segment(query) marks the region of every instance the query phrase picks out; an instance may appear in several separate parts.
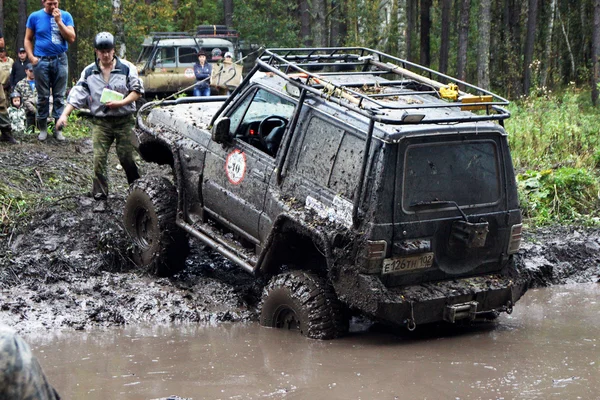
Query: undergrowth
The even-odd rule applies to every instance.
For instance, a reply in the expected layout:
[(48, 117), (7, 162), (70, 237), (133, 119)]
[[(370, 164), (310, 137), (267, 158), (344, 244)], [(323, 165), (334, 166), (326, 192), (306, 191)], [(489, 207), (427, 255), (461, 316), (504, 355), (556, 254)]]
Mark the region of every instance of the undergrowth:
[(533, 225), (564, 224), (575, 223), (587, 225), (600, 225), (600, 220), (598, 211), (600, 183), (598, 167), (600, 167), (600, 111), (592, 106), (589, 91), (580, 90), (571, 85), (567, 89), (559, 93), (552, 93), (543, 89), (535, 89), (530, 96), (514, 102), (509, 106), (512, 116), (506, 123), (513, 160), (516, 169), (522, 210), (525, 218)]

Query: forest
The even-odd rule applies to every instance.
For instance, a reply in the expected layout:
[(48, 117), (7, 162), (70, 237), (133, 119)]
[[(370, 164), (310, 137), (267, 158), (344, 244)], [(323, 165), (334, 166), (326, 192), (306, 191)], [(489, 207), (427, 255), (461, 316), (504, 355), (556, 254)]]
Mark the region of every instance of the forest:
[[(92, 39), (96, 32), (106, 30), (116, 33), (120, 54), (133, 61), (137, 58), (144, 36), (153, 31), (190, 31), (200, 24), (225, 24), (238, 30), (245, 43), (274, 47), (334, 46), (364, 46), (384, 51), (493, 90), (511, 99), (529, 94), (532, 89), (546, 88), (553, 90), (566, 87), (570, 83), (591, 88), (594, 105), (598, 96), (597, 84), (599, 80), (598, 56), (600, 47), (600, 0), (296, 0), (288, 1), (266, 0), (84, 0), (60, 0), (60, 7), (70, 12), (74, 17), (78, 39), (69, 51), (71, 78), (78, 77), (78, 71), (93, 59)], [(14, 55), (17, 48), (22, 46), (27, 15), (41, 7), (41, 0), (0, 0), (0, 25), (5, 33), (9, 55)]]

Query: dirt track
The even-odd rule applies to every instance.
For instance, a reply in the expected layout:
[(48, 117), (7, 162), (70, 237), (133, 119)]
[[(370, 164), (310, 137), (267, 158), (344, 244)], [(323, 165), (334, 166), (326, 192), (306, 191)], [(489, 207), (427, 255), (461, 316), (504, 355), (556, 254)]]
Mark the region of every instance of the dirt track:
[[(132, 324), (143, 321), (161, 323), (211, 321), (243, 321), (256, 319), (256, 307), (264, 282), (254, 282), (250, 276), (205, 247), (194, 243), (184, 271), (170, 279), (152, 277), (135, 269), (129, 257), (129, 241), (121, 223), (122, 208), (126, 191), (124, 172), (119, 169), (114, 150), (109, 159), (111, 194), (104, 212), (96, 212), (97, 203), (86, 194), (90, 186), (91, 156), (89, 140), (70, 140), (65, 145), (52, 141), (41, 144), (32, 137), (21, 137), (22, 144), (14, 146), (0, 144), (0, 196), (9, 192), (50, 196), (58, 201), (44, 202), (38, 209), (29, 211), (29, 222), (11, 226), (3, 225), (0, 238), (0, 320), (22, 331), (56, 328), (84, 329), (97, 325)], [(598, 282), (600, 277), (600, 230), (556, 227), (527, 233), (518, 261), (531, 277), (532, 287), (573, 282)], [(142, 164), (142, 172), (155, 171), (156, 167)], [(0, 210), (7, 210), (7, 204), (0, 204)]]

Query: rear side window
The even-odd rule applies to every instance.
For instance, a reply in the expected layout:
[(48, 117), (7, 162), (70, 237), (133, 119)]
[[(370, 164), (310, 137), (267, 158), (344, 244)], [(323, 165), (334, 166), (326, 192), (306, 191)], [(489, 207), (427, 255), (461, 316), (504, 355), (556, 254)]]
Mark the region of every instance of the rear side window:
[(415, 204), (439, 201), (454, 201), (460, 206), (474, 206), (492, 204), (498, 202), (501, 198), (498, 148), (496, 142), (492, 140), (479, 140), (481, 141), (450, 142), (409, 145), (406, 149), (403, 165), (404, 174), (403, 191), (403, 210), (410, 210)]
[(178, 50), (179, 61), (179, 65), (185, 64), (190, 65), (194, 64), (197, 60), (197, 55), (196, 57), (197, 52), (195, 48), (189, 47), (180, 47)]
[(296, 170), (307, 178), (322, 186), (327, 187), (347, 198), (352, 199), (358, 180), (362, 159), (364, 141), (353, 134), (329, 123), (320, 118), (313, 116), (306, 129), (300, 149), (296, 165)]

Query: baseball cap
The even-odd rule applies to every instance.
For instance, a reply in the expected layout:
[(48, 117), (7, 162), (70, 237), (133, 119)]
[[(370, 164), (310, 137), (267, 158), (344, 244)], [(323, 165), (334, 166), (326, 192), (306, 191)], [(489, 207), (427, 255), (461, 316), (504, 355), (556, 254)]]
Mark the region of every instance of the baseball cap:
[(21, 46), (18, 50), (19, 53), (27, 51), (22, 47)]
[(33, 70), (32, 64), (30, 63), (26, 63), (24, 67), (25, 67), (26, 70)]
[(224, 54), (224, 58), (231, 57), (229, 58), (233, 58), (233, 56), (231, 52), (227, 52)]

